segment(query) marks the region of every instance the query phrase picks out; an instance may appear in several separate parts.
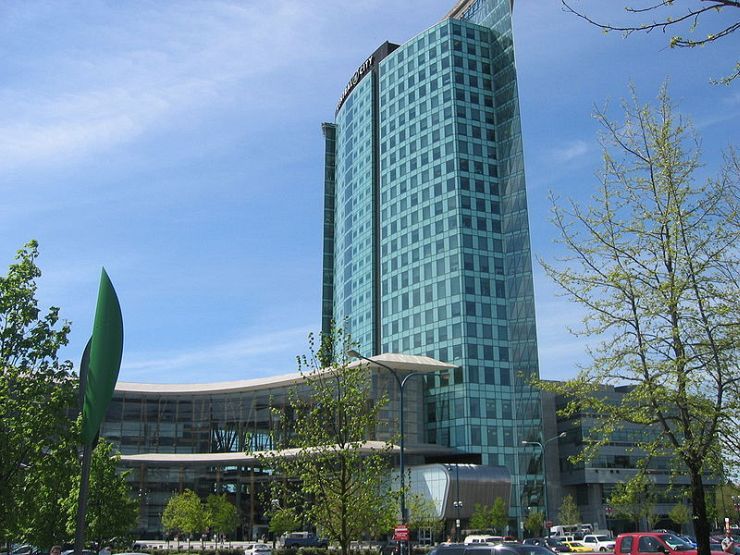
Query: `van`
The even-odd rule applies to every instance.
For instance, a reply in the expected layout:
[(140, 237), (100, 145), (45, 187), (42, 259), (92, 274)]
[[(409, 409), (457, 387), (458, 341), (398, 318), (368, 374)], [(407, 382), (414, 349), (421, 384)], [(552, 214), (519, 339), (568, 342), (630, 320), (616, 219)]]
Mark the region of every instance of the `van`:
[(579, 529), (578, 525), (557, 525), (551, 527), (549, 535), (552, 536), (564, 537), (567, 536), (573, 536)]
[(504, 539), (503, 536), (485, 535), (469, 535), (465, 537), (463, 542), (465, 545), (476, 544), (501, 543)]

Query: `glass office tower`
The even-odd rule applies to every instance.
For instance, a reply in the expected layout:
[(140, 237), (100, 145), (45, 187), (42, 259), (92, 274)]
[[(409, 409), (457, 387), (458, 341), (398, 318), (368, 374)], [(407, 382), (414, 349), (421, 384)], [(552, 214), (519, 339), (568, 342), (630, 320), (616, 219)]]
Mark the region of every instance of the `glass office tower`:
[(528, 379), (538, 374), (531, 260), (519, 112), (511, 30), (511, 0), (470, 0), (459, 2), (444, 20), (400, 46), (386, 42), (361, 64), (341, 94), (334, 123), (323, 126), (326, 145), (323, 322), (326, 330), (333, 320), (349, 331), (365, 356), (388, 352), (423, 354), (458, 365), (456, 369), (425, 378), (425, 441), (479, 454), (482, 464), (505, 465), (513, 475), (512, 516), (521, 519), (531, 507), (543, 508), (540, 454), (520, 443), (542, 439), (539, 394), (528, 386)]

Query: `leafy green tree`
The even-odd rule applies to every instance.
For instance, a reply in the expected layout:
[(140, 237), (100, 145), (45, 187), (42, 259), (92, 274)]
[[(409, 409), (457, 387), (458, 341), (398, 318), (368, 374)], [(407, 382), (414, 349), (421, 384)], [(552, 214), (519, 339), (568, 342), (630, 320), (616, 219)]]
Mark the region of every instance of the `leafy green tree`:
[(235, 505), (229, 501), (226, 495), (220, 495), (210, 494), (206, 500), (206, 510), (207, 520), (206, 525), (215, 533), (219, 534), (219, 536), (234, 533), (238, 527), (239, 521), (238, 511)]
[(494, 499), (494, 503), (491, 509), (491, 513), (490, 522), (495, 531), (499, 533), (503, 533), (508, 523), (508, 507), (504, 499), (500, 497)]
[(565, 495), (562, 500), (558, 515), (559, 524), (563, 525), (576, 524), (581, 522), (581, 514), (575, 501), (571, 495)]
[(443, 521), (438, 517), (435, 503), (432, 499), (418, 494), (413, 494), (407, 497), (407, 508), (409, 516), (408, 524), (411, 530), (429, 530), (435, 536), (442, 532), (444, 525)]
[[(561, 415), (594, 414), (599, 423), (585, 440), (581, 460), (591, 459), (615, 432), (628, 425), (641, 427), (646, 431), (635, 447), (645, 458), (664, 457), (672, 461), (674, 471), (689, 478), (694, 523), (701, 555), (709, 555), (709, 523), (705, 500), (704, 475), (722, 475), (729, 465), (737, 464), (739, 408), (737, 391), (740, 374), (737, 355), (739, 310), (737, 246), (740, 242), (738, 209), (740, 164), (731, 151), (718, 178), (699, 183), (700, 153), (690, 126), (675, 111), (664, 86), (655, 107), (640, 104), (636, 98), (624, 103), (625, 123), (616, 124), (600, 111), (595, 116), (603, 127), (604, 166), (599, 189), (586, 208), (574, 202), (554, 206), (554, 219), (568, 254), (557, 265), (545, 264), (546, 270), (570, 297), (589, 311), (580, 334), (599, 337), (603, 342), (592, 350), (593, 364), (562, 386), (541, 385), (571, 399)], [(604, 383), (630, 386), (618, 402), (603, 395)]]
[(35, 506), (31, 507), (27, 500), (23, 500), (24, 508), (19, 510), (24, 514), (24, 540), (34, 545), (49, 546), (62, 542), (70, 541), (74, 538), (67, 533), (68, 517), (65, 508), (65, 501), (75, 489), (74, 481), (80, 472), (77, 445), (72, 440), (64, 444), (52, 447), (48, 452), (49, 456), (39, 463), (40, 467), (36, 469), (33, 479), (28, 481), (28, 485), (33, 487), (34, 496), (30, 496)]
[[(669, 44), (670, 48), (689, 48), (702, 47), (730, 36), (740, 28), (740, 12), (734, 12), (733, 8), (740, 8), (740, 3), (736, 0), (696, 0), (678, 3), (671, 0), (661, 0), (649, 6), (626, 6), (624, 12), (633, 20), (624, 24), (597, 21), (585, 13), (573, 7), (569, 1), (561, 0), (565, 10), (572, 13), (607, 32), (615, 31), (627, 36), (639, 32), (649, 33), (658, 29), (664, 33), (675, 30), (678, 34), (670, 34)], [(726, 84), (740, 76), (740, 62), (737, 62), (733, 73), (719, 82)], [(710, 31), (697, 35), (691, 35), (704, 22), (713, 26)], [(724, 12), (728, 16), (724, 20), (715, 16), (720, 12)]]
[(469, 523), (470, 528), (474, 530), (481, 530), (479, 531), (487, 530), (492, 527), (491, 518), (491, 507), (486, 506), (479, 503), (476, 503), (473, 508), (473, 511), (470, 518)]
[(529, 512), (526, 518), (524, 523), (525, 529), (529, 532), (531, 536), (538, 536), (542, 535), (542, 531), (544, 527), (544, 513), (534, 510)]
[(687, 506), (683, 503), (678, 503), (671, 508), (668, 515), (672, 522), (673, 522), (679, 526), (679, 533), (682, 533), (685, 525), (689, 523), (691, 519), (691, 515), (689, 510)]
[(469, 524), (472, 529), (481, 530), (493, 530), (498, 533), (503, 533), (504, 530), (508, 523), (508, 508), (504, 499), (500, 497), (496, 497), (492, 506), (487, 506), (480, 504), (475, 504)]
[(269, 523), (268, 529), (275, 539), (286, 533), (299, 530), (301, 526), (301, 521), (292, 508), (287, 507), (285, 508), (278, 508), (272, 512)]
[(340, 331), (333, 329), (331, 342), (322, 337), (319, 344), (333, 346), (335, 355), (329, 367), (324, 366), (329, 359), (322, 351), (323, 366), (315, 349), (313, 336), (309, 337), (309, 355), (298, 358), (300, 372), (305, 379), (290, 395), (288, 410), (280, 413), (284, 435), (274, 438), (278, 448), (295, 448), (295, 456), (284, 458), (279, 450), (264, 457), (264, 464), (279, 471), (281, 475), (299, 480), (301, 488), (284, 487), (285, 481), (274, 481), (275, 488), (285, 488), (276, 494), (276, 498), (285, 499), (326, 536), (340, 545), (343, 555), (348, 554), (350, 542), (366, 533), (393, 528), (395, 513), (395, 496), (384, 493), (391, 445), (388, 441), (376, 449), (367, 449), (366, 441), (372, 437), (378, 421), (378, 412), (385, 403), (385, 398), (371, 404), (369, 372), (361, 365), (350, 366), (345, 353), (352, 341)]
[[(98, 547), (112, 542), (113, 538), (129, 535), (136, 528), (138, 516), (138, 504), (132, 493), (130, 484), (126, 479), (127, 472), (121, 473), (116, 469), (121, 455), (114, 452), (112, 444), (102, 438), (93, 451), (92, 456), (87, 509), (85, 537), (97, 542)], [(70, 537), (74, 537), (76, 526), (76, 514), (80, 487), (81, 471), (78, 465), (78, 471), (74, 479), (74, 487), (63, 504), (68, 517), (67, 531)]]
[(187, 489), (184, 492), (173, 495), (169, 500), (162, 515), (162, 522), (163, 526), (168, 533), (179, 535), (182, 534), (188, 538), (188, 545), (193, 536), (202, 532), (206, 527), (206, 516), (205, 511), (200, 499), (196, 493), (191, 490)]
[(19, 251), (6, 276), (0, 276), (0, 543), (22, 539), (44, 540), (44, 531), (61, 532), (64, 528), (64, 516), (49, 505), (53, 498), (37, 498), (30, 494), (41, 484), (56, 485), (57, 500), (67, 495), (71, 484), (71, 466), (75, 429), (67, 415), (76, 405), (76, 382), (71, 375), (72, 364), (68, 361), (63, 362), (58, 359), (58, 349), (67, 344), (70, 328), (67, 322), (60, 322), (58, 307), (51, 307), (45, 314), (38, 308), (36, 279), (42, 274), (36, 263), (39, 245), (32, 240)]
[(656, 511), (655, 490), (653, 482), (643, 473), (639, 473), (632, 479), (616, 485), (609, 499), (609, 503), (618, 515), (635, 523), (639, 531), (642, 522), (643, 518), (650, 529), (656, 520)]
[(708, 504), (708, 509), (711, 509), (713, 519), (717, 528), (724, 527), (724, 517), (733, 517), (733, 514), (740, 522), (740, 515), (736, 510), (733, 497), (740, 497), (740, 488), (731, 482), (727, 482), (716, 487), (712, 492), (713, 497)]

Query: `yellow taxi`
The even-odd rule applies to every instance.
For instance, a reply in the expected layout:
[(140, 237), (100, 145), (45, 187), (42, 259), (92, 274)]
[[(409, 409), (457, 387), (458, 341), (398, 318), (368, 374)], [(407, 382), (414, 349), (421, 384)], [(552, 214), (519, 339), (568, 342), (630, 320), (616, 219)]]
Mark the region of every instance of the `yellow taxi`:
[(563, 541), (562, 544), (570, 548), (571, 552), (576, 553), (588, 553), (592, 552), (592, 548), (578, 541)]

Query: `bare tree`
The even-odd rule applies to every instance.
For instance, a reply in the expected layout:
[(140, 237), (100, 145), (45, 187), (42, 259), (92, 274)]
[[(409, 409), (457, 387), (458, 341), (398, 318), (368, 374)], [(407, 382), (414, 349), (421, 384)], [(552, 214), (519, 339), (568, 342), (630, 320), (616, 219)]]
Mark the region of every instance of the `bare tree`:
[[(637, 32), (650, 33), (657, 30), (665, 34), (677, 32), (681, 34), (671, 34), (668, 45), (672, 48), (691, 48), (709, 44), (729, 36), (740, 28), (740, 11), (726, 21), (715, 16), (710, 23), (705, 23), (712, 15), (716, 16), (733, 8), (740, 8), (740, 0), (693, 0), (693, 2), (676, 2), (672, 0), (653, 0), (647, 3), (625, 6), (625, 10), (637, 23), (621, 25), (597, 20), (576, 8), (567, 0), (560, 0), (565, 10), (600, 28), (606, 32), (613, 31), (623, 33), (625, 37)], [(727, 76), (714, 82), (726, 84), (740, 76), (740, 61), (737, 61), (733, 71)], [(696, 31), (702, 21), (707, 25), (713, 25), (712, 30), (701, 36), (692, 37), (688, 34)]]
[[(689, 479), (694, 522), (701, 555), (709, 555), (709, 525), (703, 480), (706, 475), (722, 476), (731, 462), (725, 454), (737, 444), (739, 315), (738, 248), (740, 241), (737, 159), (732, 151), (719, 177), (699, 184), (696, 172), (702, 166), (698, 144), (689, 124), (676, 114), (664, 86), (655, 107), (640, 105), (636, 98), (624, 104), (625, 122), (617, 125), (602, 112), (595, 114), (603, 129), (604, 166), (598, 192), (587, 207), (574, 202), (554, 205), (554, 219), (568, 254), (557, 264), (545, 264), (546, 271), (572, 299), (588, 309), (581, 334), (600, 337), (603, 341), (592, 351), (593, 363), (562, 386), (541, 384), (570, 398), (565, 414), (592, 413), (600, 422), (586, 439), (582, 458), (591, 459), (614, 432), (627, 426), (642, 426), (645, 432), (634, 447), (646, 457), (663, 457), (671, 461), (675, 472)], [(603, 395), (604, 384), (627, 386), (618, 402)]]

